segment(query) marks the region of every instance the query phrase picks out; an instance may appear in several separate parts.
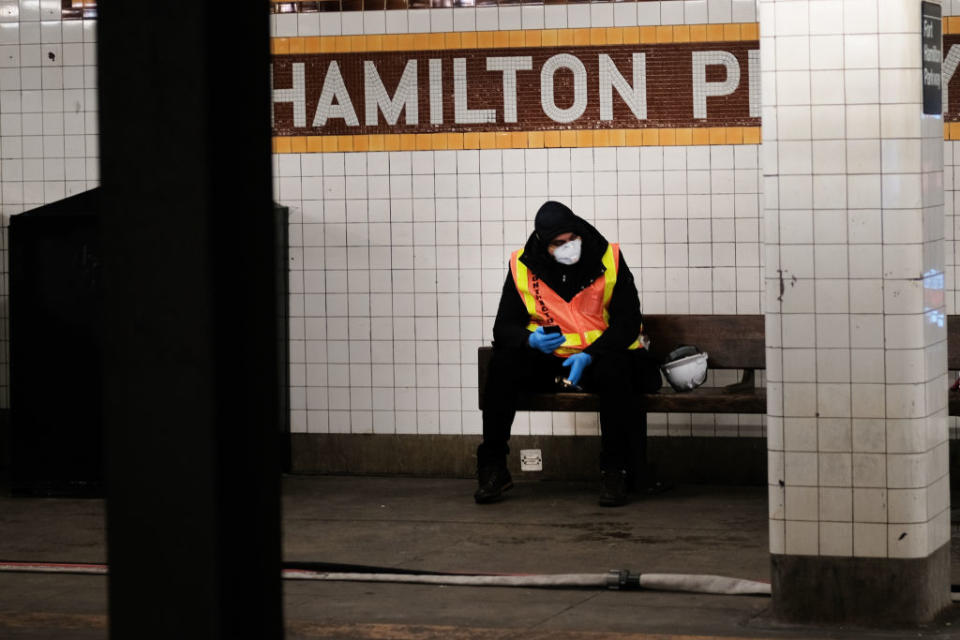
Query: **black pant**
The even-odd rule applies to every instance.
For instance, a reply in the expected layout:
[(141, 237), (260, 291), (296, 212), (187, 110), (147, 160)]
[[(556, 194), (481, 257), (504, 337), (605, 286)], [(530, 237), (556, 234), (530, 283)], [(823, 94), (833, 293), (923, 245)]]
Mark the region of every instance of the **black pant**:
[[(638, 453), (645, 457), (646, 421), (633, 402), (633, 395), (639, 391), (650, 392), (660, 388), (661, 379), (657, 363), (644, 350), (625, 351), (596, 354), (591, 364), (585, 369), (580, 382), (581, 387), (600, 396), (601, 468), (607, 470), (627, 469), (631, 431), (643, 430), (636, 434), (635, 444), (642, 448)], [(564, 359), (526, 347), (515, 349), (495, 348), (489, 368), (484, 397), (483, 424), (483, 440), (477, 451), (478, 466), (505, 466), (511, 429), (516, 412), (517, 396), (522, 391), (544, 392), (557, 390), (556, 376), (568, 377), (571, 368), (562, 366)]]

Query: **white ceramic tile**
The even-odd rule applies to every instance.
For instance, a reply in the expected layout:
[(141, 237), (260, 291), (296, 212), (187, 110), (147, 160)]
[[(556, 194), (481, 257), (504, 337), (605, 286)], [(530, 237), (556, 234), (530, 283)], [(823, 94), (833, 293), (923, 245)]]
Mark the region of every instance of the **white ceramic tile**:
[(825, 1), (814, 1), (809, 3), (809, 27), (810, 33), (821, 34), (838, 34), (843, 32), (843, 14), (842, 7), (840, 2)]
[(806, 2), (779, 2), (774, 4), (775, 19), (774, 26), (774, 35), (778, 37), (782, 36), (801, 35), (811, 32), (810, 11)]
[(819, 70), (810, 72), (810, 99), (812, 105), (839, 105), (845, 102), (845, 92), (843, 71), (837, 70)]
[(521, 19), (523, 29), (541, 29), (545, 28), (545, 14), (544, 7), (537, 5), (529, 6), (523, 5)]
[[(879, 98), (882, 103), (920, 103), (922, 99), (918, 87), (922, 86), (920, 69), (882, 69), (879, 74), (880, 85)], [(921, 83), (917, 86), (913, 83)]]
[[(881, 135), (880, 120), (880, 109), (876, 102), (878, 98), (878, 84), (869, 80), (869, 72), (861, 71), (856, 71), (854, 78), (847, 74), (846, 83), (846, 92), (865, 84), (868, 92), (860, 97), (868, 104), (851, 104), (856, 100), (851, 100), (846, 109), (846, 137), (852, 139), (870, 139), (877, 138)], [(884, 128), (883, 137), (908, 137), (904, 135), (898, 135), (899, 130), (886, 130), (891, 126), (899, 126), (903, 123), (915, 121), (917, 118), (903, 117), (905, 105), (884, 105)], [(892, 110), (897, 110), (894, 114), (888, 115)]]
[[(430, 15), (430, 32), (440, 33), (453, 31), (453, 8), (439, 8), (426, 10)], [(410, 14), (416, 13), (415, 11), (411, 11)]]
[(853, 539), (854, 543), (853, 547), (855, 556), (860, 557), (887, 557), (887, 526), (884, 524), (877, 524), (865, 523), (857, 521), (854, 525)]
[(808, 140), (783, 140), (777, 144), (778, 153), (777, 162), (781, 175), (797, 174), (801, 175), (810, 174), (812, 171), (812, 165), (813, 159), (811, 142)]
[(820, 531), (819, 554), (825, 556), (831, 556), (848, 557), (853, 555), (853, 524), (845, 522), (820, 522)]
[[(814, 248), (815, 256), (815, 278), (846, 278), (848, 274), (849, 257), (847, 245), (838, 244), (834, 245), (817, 243)], [(833, 232), (832, 239), (836, 239), (840, 230), (825, 225), (823, 220), (815, 217), (815, 235), (820, 235), (821, 231), (824, 233)], [(841, 228), (844, 233), (845, 228)], [(850, 292), (845, 292), (848, 296)]]
[(927, 502), (927, 491), (923, 489), (889, 489), (888, 494), (888, 504), (889, 522), (894, 523), (919, 523), (928, 521)]
[(844, 66), (848, 69), (875, 69), (879, 66), (878, 36), (874, 33), (866, 34), (848, 34), (844, 36)]
[(847, 195), (845, 187), (847, 183), (846, 176), (839, 174), (831, 175), (818, 175), (813, 177), (813, 205), (815, 209), (833, 209), (842, 208), (847, 205)]
[[(352, 11), (341, 13), (341, 33), (344, 35), (355, 35), (363, 33), (363, 12)], [(285, 14), (293, 17), (295, 26), (295, 14)]]
[(522, 14), (521, 7), (517, 6), (501, 6), (499, 9), (499, 29), (504, 30), (516, 30), (522, 28)]
[(684, 20), (685, 24), (702, 24), (708, 22), (708, 15), (707, 0), (683, 0), (684, 8)]
[(835, 522), (852, 522), (853, 518), (853, 490), (849, 488), (831, 487), (819, 489), (819, 506), (820, 510), (819, 517), (820, 521)]
[(807, 70), (811, 68), (811, 38), (804, 33), (803, 35), (776, 37), (775, 44), (776, 67), (777, 71), (786, 71)]
[(819, 550), (819, 526), (817, 522), (812, 522), (792, 520), (789, 519), (785, 521), (785, 553), (793, 555), (817, 555)]
[(846, 69), (844, 73), (844, 90), (847, 101), (849, 105), (876, 104), (880, 98), (880, 84), (877, 72), (872, 69)]
[(757, 22), (757, 4), (755, 0), (732, 0), (731, 21), (741, 23), (746, 22)]
[(667, 0), (656, 4), (660, 4), (660, 24), (668, 25), (669, 24), (684, 24), (684, 8), (683, 3), (676, 0)]
[(591, 27), (610, 27), (614, 26), (614, 7), (613, 3), (590, 3), (591, 21)]
[(712, 23), (727, 23), (732, 21), (732, 5), (731, 0), (707, 0), (708, 10), (708, 20)]
[(878, 4), (873, 0), (846, 0), (842, 1), (843, 11), (844, 28), (847, 33), (876, 33), (878, 30)]
[[(909, 33), (920, 34), (920, 14), (908, 3), (902, 3), (894, 1), (880, 2), (880, 9), (878, 13), (878, 28), (880, 33)], [(943, 3), (943, 16), (951, 15), (947, 3)]]
[(921, 136), (921, 121), (915, 117), (916, 107), (912, 104), (882, 104), (879, 111), (882, 118), (882, 127), (880, 131), (884, 138), (909, 138)]
[(298, 35), (298, 18), (296, 13), (289, 13), (287, 14), (279, 14), (275, 16), (276, 20), (276, 35), (279, 37), (294, 37)]
[[(886, 456), (880, 453), (854, 453), (852, 457), (853, 471), (853, 482), (855, 487), (886, 487)], [(872, 434), (864, 433), (861, 429), (864, 424), (858, 424), (855, 420), (854, 427), (855, 450), (858, 437), (871, 437)], [(883, 438), (882, 430), (878, 430), (875, 437), (879, 439)], [(864, 494), (870, 500), (869, 496), (877, 496), (868, 492)]]
[(590, 4), (572, 4), (567, 6), (567, 26), (571, 28), (584, 28), (590, 26)]
[[(817, 521), (819, 517), (819, 490), (813, 486), (791, 486), (788, 479), (784, 497), (784, 510), (787, 520)], [(787, 464), (787, 475), (790, 476), (790, 464), (788, 459)], [(816, 475), (815, 469), (812, 475)]]
[(819, 417), (830, 418), (845, 418), (851, 416), (852, 406), (852, 385), (840, 383), (822, 383), (817, 384), (817, 412)]
[(816, 174), (835, 174), (846, 173), (847, 167), (846, 146), (842, 140), (814, 140), (812, 143), (812, 172)]
[(769, 522), (769, 536), (770, 552), (774, 554), (781, 554), (785, 553), (785, 522), (781, 519), (776, 520), (772, 519)]
[(544, 7), (544, 25), (546, 29), (567, 28), (567, 5), (548, 5)]
[(921, 524), (891, 524), (887, 525), (888, 533), (888, 544), (889, 556), (895, 558), (922, 558), (928, 555), (928, 542), (927, 523)]
[(453, 31), (474, 31), (477, 27), (477, 10), (473, 7), (456, 7), (453, 11)]
[[(880, 69), (892, 68), (915, 67), (919, 68), (921, 63), (921, 55), (920, 32), (911, 33), (895, 33), (879, 35), (879, 57), (878, 61)], [(887, 11), (881, 11), (881, 16), (885, 15)]]

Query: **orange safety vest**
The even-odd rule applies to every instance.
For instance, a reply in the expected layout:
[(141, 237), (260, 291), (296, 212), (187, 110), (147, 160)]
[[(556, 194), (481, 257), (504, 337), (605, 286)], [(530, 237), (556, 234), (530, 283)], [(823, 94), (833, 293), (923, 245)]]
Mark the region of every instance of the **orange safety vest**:
[[(605, 268), (604, 274), (578, 293), (568, 302), (546, 285), (540, 277), (529, 270), (520, 259), (523, 249), (512, 252), (510, 267), (516, 287), (526, 306), (530, 319), (527, 329), (534, 332), (538, 326), (558, 325), (566, 340), (553, 354), (564, 358), (581, 351), (601, 336), (609, 325), (608, 309), (617, 277), (619, 262), (619, 244), (609, 243), (601, 261)], [(636, 349), (641, 346), (640, 337), (627, 348)]]

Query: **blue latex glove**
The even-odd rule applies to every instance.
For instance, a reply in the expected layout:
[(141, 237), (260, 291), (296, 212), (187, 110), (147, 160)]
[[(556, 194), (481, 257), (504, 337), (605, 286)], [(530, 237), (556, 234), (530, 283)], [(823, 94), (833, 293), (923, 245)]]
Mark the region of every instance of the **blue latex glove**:
[(528, 341), (530, 346), (541, 351), (546, 354), (550, 354), (565, 342), (565, 338), (562, 334), (556, 333), (550, 334), (544, 333), (543, 328), (538, 326), (536, 330), (530, 334)]
[(583, 373), (584, 369), (592, 363), (592, 358), (588, 353), (580, 352), (567, 357), (561, 366), (570, 367), (570, 373), (567, 378), (571, 384), (578, 385)]

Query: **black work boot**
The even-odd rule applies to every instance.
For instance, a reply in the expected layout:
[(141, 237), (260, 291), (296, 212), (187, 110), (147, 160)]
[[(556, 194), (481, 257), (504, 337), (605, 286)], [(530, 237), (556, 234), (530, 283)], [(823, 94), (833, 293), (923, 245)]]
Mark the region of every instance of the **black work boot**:
[(628, 501), (627, 494), (627, 474), (626, 470), (601, 470), (601, 493), (597, 503), (601, 506), (608, 507), (613, 507), (625, 505)]
[(512, 478), (508, 470), (504, 467), (481, 467), (478, 472), (479, 487), (474, 495), (475, 503), (482, 504), (496, 502), (502, 499), (502, 493), (513, 487)]

